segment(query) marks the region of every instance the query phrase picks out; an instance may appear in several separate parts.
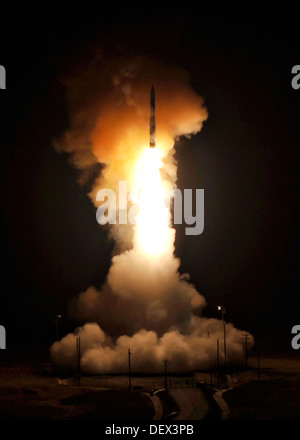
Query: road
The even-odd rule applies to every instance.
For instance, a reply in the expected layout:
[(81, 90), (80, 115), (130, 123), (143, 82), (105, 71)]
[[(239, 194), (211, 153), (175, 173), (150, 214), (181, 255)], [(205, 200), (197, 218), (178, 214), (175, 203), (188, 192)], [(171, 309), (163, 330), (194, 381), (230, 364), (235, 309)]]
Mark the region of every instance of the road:
[(209, 412), (210, 408), (203, 394), (200, 389), (196, 388), (180, 388), (176, 389), (170, 389), (169, 392), (170, 396), (175, 400), (177, 404), (180, 409), (178, 414), (175, 418), (175, 420), (200, 420), (204, 418), (208, 412)]

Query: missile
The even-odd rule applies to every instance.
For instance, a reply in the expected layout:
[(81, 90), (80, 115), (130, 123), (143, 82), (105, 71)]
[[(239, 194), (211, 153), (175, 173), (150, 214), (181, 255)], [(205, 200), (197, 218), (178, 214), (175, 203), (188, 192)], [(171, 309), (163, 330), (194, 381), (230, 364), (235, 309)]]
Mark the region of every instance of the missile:
[(156, 144), (155, 137), (156, 126), (155, 115), (155, 92), (153, 84), (151, 88), (150, 99), (150, 148), (155, 148)]

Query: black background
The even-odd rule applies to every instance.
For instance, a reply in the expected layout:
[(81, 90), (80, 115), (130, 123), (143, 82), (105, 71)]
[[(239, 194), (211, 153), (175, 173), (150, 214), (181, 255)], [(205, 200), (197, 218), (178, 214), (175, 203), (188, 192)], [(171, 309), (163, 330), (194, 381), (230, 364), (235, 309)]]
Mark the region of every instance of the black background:
[(184, 227), (177, 227), (176, 253), (181, 259), (181, 271), (191, 274), (191, 280), (207, 300), (206, 316), (217, 317), (216, 306), (221, 303), (227, 310), (226, 319), (239, 328), (250, 331), (264, 351), (293, 353), (291, 346), (291, 328), (299, 323), (298, 262), (297, 187), (300, 91), (291, 87), (291, 68), (300, 62), (297, 29), (289, 20), (244, 23), (244, 16), (230, 24), (225, 21), (204, 19), (200, 12), (188, 8), (148, 11), (124, 5), (117, 11), (79, 7), (29, 6), (16, 7), (14, 3), (1, 18), (0, 64), (6, 67), (8, 89), (0, 90), (1, 130), (1, 287), (0, 323), (7, 328), (7, 353), (47, 353), (49, 345), (55, 338), (54, 316), (63, 313), (65, 331), (73, 329), (74, 323), (67, 316), (69, 300), (91, 285), (102, 285), (109, 267), (112, 244), (96, 222), (95, 211), (85, 192), (76, 182), (77, 172), (69, 165), (67, 156), (56, 154), (51, 143), (68, 125), (67, 103), (59, 76), (90, 60), (94, 47), (104, 47), (107, 53), (143, 54), (181, 66), (189, 72), (194, 89), (205, 98), (209, 116), (201, 132), (190, 139), (181, 139), (176, 146), (179, 169), (178, 186), (182, 188), (205, 188), (205, 232), (199, 236), (184, 236)]

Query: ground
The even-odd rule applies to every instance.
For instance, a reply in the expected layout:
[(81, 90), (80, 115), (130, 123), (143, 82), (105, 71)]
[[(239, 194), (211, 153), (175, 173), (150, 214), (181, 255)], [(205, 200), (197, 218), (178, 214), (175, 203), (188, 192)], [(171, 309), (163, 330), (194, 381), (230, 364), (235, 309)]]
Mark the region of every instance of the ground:
[[(11, 419), (86, 419), (109, 420), (154, 420), (161, 419), (194, 420), (228, 418), (233, 420), (280, 419), (299, 419), (300, 410), (300, 359), (274, 358), (262, 358), (259, 381), (255, 358), (250, 358), (248, 367), (231, 372), (228, 376), (228, 388), (219, 391), (219, 400), (213, 398), (216, 387), (210, 387), (210, 374), (201, 372), (179, 376), (169, 376), (168, 381), (168, 391), (164, 391), (164, 376), (138, 376), (132, 378), (132, 389), (128, 391), (128, 378), (124, 376), (96, 376), (82, 377), (80, 387), (73, 378), (62, 378), (52, 372), (50, 364), (38, 364), (34, 366), (25, 363), (21, 364), (15, 363), (0, 366), (0, 420)], [(205, 389), (195, 386), (205, 380), (208, 385)]]
[(26, 365), (15, 365), (13, 366), (0, 368), (0, 420), (11, 419), (89, 419), (108, 420), (121, 419), (151, 420), (154, 414), (154, 410), (150, 399), (143, 393), (137, 390), (129, 391), (123, 389), (119, 390), (111, 389), (97, 389), (86, 386), (78, 386), (75, 382), (67, 385), (59, 384), (57, 378), (49, 374), (44, 374), (40, 369), (36, 370)]
[(234, 420), (295, 420), (300, 418), (300, 358), (296, 358), (273, 357), (261, 359), (261, 373), (258, 379), (257, 368), (257, 359), (251, 358), (249, 364), (250, 369), (246, 369), (233, 377), (233, 388), (223, 393), (223, 398), (228, 406), (230, 412), (228, 418)]

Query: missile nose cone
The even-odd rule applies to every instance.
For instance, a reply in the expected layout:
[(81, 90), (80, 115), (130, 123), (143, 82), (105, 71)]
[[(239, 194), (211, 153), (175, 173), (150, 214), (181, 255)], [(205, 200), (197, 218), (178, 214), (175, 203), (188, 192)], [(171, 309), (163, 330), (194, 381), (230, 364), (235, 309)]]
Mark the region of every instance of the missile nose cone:
[(153, 84), (151, 88), (150, 99), (150, 147), (153, 148), (155, 147), (155, 133), (156, 129), (155, 112), (155, 90)]
[(151, 87), (151, 98), (155, 98), (155, 90), (153, 84)]
[(153, 110), (154, 114), (154, 118), (155, 116), (155, 90), (153, 84), (151, 88), (150, 99), (150, 103), (151, 113)]

